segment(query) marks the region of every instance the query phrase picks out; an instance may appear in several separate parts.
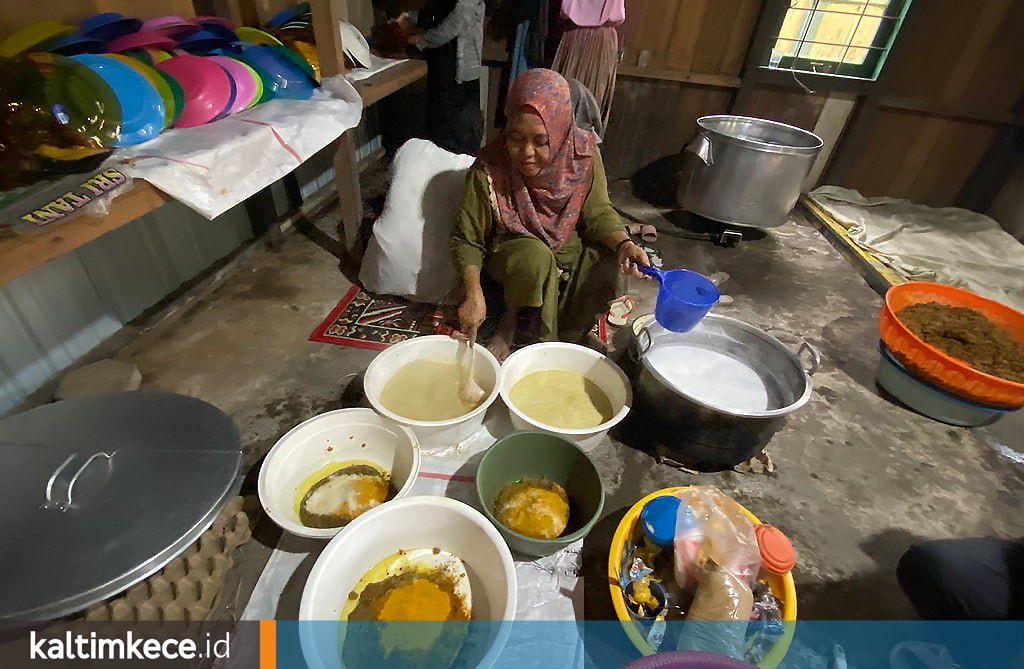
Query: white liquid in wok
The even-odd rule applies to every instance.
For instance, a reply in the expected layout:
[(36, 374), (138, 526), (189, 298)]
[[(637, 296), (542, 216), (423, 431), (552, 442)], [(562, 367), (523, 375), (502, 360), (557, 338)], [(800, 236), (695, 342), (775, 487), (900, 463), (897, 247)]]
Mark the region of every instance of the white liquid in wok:
[(735, 412), (748, 413), (765, 411), (769, 404), (769, 396), (764, 381), (756, 371), (743, 362), (723, 353), (688, 344), (676, 344), (657, 346), (646, 355), (647, 360), (667, 382), (678, 390), (710, 406)]

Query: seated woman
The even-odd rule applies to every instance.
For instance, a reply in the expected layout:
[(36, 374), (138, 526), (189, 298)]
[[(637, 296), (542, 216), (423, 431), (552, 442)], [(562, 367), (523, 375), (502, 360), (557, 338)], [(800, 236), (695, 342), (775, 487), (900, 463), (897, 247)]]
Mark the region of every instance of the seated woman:
[(569, 84), (562, 76), (548, 69), (530, 69), (521, 74), (510, 89), (506, 111), (508, 122), (501, 135), (485, 147), (468, 175), (465, 199), (453, 225), (451, 249), (456, 272), (463, 282), (464, 298), (458, 310), (462, 331), (473, 341), (488, 312), (481, 280), (483, 272), (501, 286), (505, 308), (489, 348), (500, 360), (509, 355), (521, 312), (532, 309), (540, 321), (540, 340), (582, 341), (615, 294), (615, 262), (622, 273), (642, 277), (638, 267), (651, 264), (645, 252), (631, 241), (609, 198), (606, 177), (594, 134), (575, 126)]

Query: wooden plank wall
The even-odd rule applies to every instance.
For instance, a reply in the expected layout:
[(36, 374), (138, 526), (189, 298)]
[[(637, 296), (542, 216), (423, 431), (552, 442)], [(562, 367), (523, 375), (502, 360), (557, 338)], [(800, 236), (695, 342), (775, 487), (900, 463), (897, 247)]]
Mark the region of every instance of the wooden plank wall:
[[(851, 153), (851, 166), (839, 183), (870, 195), (902, 197), (939, 207), (952, 204), (996, 137), (999, 126), (1012, 120), (1012, 109), (1024, 88), (1024, 2), (1017, 0), (917, 0), (886, 64), (885, 91), (868, 132), (853, 145), (840, 145), (839, 150)], [(762, 4), (779, 0), (627, 0), (627, 20), (620, 29), (623, 56), (605, 149), (606, 160), (612, 177), (628, 177), (652, 162), (678, 151), (692, 134), (696, 119), (705, 114), (734, 113), (770, 118), (814, 130), (830, 97), (824, 84), (810, 94), (795, 81), (759, 86), (739, 108), (733, 103)], [(842, 141), (842, 119), (832, 119), (832, 135)]]
[[(919, 107), (916, 111), (887, 107), (884, 102), (862, 147), (843, 147), (857, 153), (843, 184), (867, 194), (901, 197), (932, 206), (950, 206), (995, 139), (1000, 115), (1008, 117), (1024, 86), (1024, 3), (1014, 0), (977, 0), (968, 4), (957, 0), (930, 0), (925, 10), (901, 33), (887, 63), (889, 92), (903, 105)], [(972, 114), (989, 120), (971, 119)]]
[(606, 141), (605, 158), (611, 177), (627, 178), (648, 164), (679, 151), (693, 133), (699, 116), (734, 112), (778, 120), (813, 130), (827, 96), (823, 94), (809, 95), (799, 88), (759, 87), (742, 109), (733, 109), (735, 95), (763, 0), (626, 0), (627, 20), (620, 29), (623, 56)]

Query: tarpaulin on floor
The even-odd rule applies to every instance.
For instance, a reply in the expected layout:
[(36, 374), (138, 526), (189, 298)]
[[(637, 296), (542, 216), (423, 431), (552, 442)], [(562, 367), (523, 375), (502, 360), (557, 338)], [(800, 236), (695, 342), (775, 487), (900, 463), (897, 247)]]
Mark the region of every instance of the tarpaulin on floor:
[(864, 197), (857, 191), (834, 186), (822, 186), (809, 194), (819, 205), (827, 210), (837, 222), (844, 226), (853, 242), (875, 255), (907, 279), (933, 281), (965, 288), (1020, 310), (1024, 307), (1024, 246), (989, 217), (961, 208), (936, 208), (915, 204), (908, 200), (883, 197)]

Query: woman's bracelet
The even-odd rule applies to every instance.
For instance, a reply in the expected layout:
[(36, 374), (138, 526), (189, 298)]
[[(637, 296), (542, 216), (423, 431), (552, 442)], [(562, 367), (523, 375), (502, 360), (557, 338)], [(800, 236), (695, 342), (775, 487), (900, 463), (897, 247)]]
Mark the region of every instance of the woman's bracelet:
[(629, 243), (633, 243), (631, 239), (627, 237), (627, 238), (622, 240), (617, 244), (615, 248), (615, 252), (618, 253), (621, 249), (624, 244)]

